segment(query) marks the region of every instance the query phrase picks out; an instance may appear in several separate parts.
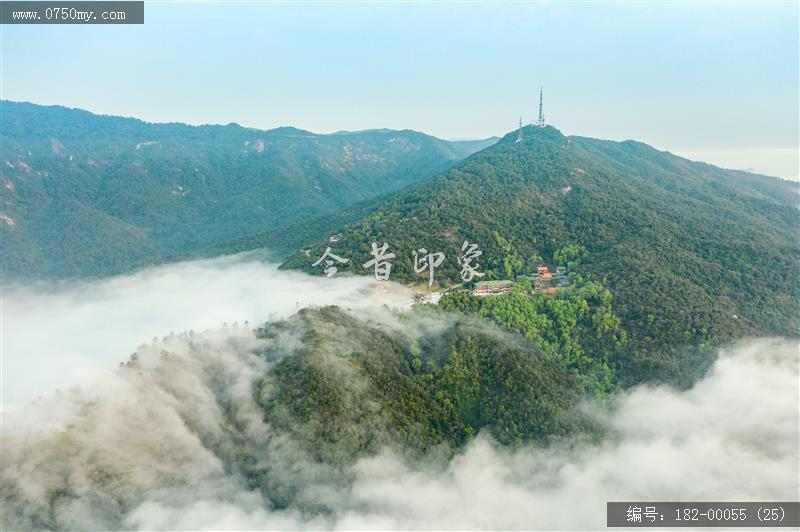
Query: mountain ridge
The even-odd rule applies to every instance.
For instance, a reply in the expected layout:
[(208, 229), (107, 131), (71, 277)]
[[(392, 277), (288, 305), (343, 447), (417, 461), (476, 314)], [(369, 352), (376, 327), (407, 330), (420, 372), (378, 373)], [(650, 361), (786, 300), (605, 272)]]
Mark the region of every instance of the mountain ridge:
[(474, 143), (453, 143), (414, 131), (391, 131), (320, 135), (289, 127), (265, 131), (230, 124), (195, 126), (177, 123), (153, 124), (133, 118), (114, 117), (61, 107), (4, 101), (0, 102), (2, 125), (2, 194), (3, 268), (6, 278), (64, 278), (119, 273), (254, 233), (279, 229), (314, 217), (330, 214), (352, 204), (437, 174), (482, 145)]

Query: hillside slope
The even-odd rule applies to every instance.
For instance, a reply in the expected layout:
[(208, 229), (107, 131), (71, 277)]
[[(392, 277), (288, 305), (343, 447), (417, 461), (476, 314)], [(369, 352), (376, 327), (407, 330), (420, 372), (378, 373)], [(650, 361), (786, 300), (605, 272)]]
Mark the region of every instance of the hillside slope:
[[(257, 338), (247, 329), (173, 335), (139, 348), (112, 378), (126, 391), (101, 400), (80, 400), (77, 389), (57, 400), (74, 406), (81, 417), (63, 427), (21, 437), (3, 434), (5, 456), (0, 477), (3, 528), (17, 530), (92, 529), (124, 529), (130, 512), (153, 494), (178, 487), (185, 481), (180, 472), (188, 471), (194, 499), (198, 480), (211, 469), (211, 492), (231, 485), (240, 486), (266, 508), (301, 507), (313, 515), (331, 514), (324, 497), (311, 505), (310, 492), (344, 493), (349, 490), (352, 467), (359, 461), (389, 450), (426, 461), (452, 457), (480, 433), (511, 449), (529, 443), (540, 445), (569, 438), (601, 438), (604, 428), (578, 408), (582, 398), (575, 383), (580, 378), (528, 341), (472, 319), (456, 319), (423, 309), (368, 320), (337, 307), (302, 310), (287, 320), (268, 323), (258, 329)], [(142, 456), (155, 462), (141, 475), (131, 475)], [(118, 424), (128, 431), (117, 437), (107, 437), (108, 427)], [(174, 459), (182, 465), (172, 472), (163, 467)], [(197, 458), (213, 461), (213, 467), (205, 468)], [(98, 509), (92, 512), (76, 512), (75, 507)]]
[(135, 119), (96, 115), (79, 110), (3, 101), (0, 107), (2, 126), (2, 194), (3, 268), (6, 278), (55, 277), (116, 273), (175, 254), (179, 254), (264, 231), (274, 230), (340, 210), (358, 201), (398, 189), (441, 172), (469, 154), (486, 146), (482, 141), (449, 142), (413, 131), (377, 130), (320, 135), (288, 127), (264, 131), (234, 125), (193, 127), (183, 124), (150, 124)]
[[(607, 285), (614, 297), (613, 305), (631, 339), (626, 364), (632, 381), (657, 367), (667, 372), (677, 370), (684, 345), (705, 349), (728, 338), (757, 334), (796, 335), (800, 326), (800, 257), (797, 183), (692, 162), (637, 142), (615, 142), (564, 136), (554, 128), (525, 128), (520, 143), (515, 132), (436, 177), (398, 193), (371, 214), (338, 230), (342, 239), (332, 245), (336, 254), (353, 259), (341, 268), (359, 274), (371, 274), (360, 266), (369, 259), (370, 242), (387, 242), (397, 257), (393, 262), (391, 280), (422, 283), (424, 275), (413, 272), (412, 255), (417, 248), (444, 252), (447, 258), (436, 271), (436, 279), (443, 284), (460, 282), (458, 258), (463, 240), (478, 243), (483, 251), (482, 269), (490, 280), (527, 275), (538, 263), (556, 264), (555, 253), (583, 255), (580, 273)], [(283, 266), (313, 271), (311, 265), (329, 243), (319, 242), (299, 250)]]

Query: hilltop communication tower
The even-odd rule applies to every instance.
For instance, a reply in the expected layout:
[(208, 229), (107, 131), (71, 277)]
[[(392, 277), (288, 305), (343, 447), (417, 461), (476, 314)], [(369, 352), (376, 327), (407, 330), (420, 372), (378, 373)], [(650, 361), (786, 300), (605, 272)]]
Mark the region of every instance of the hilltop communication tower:
[(545, 127), (545, 119), (543, 111), (543, 91), (541, 87), (540, 88), (539, 111), (538, 119), (536, 125), (541, 128)]
[(518, 136), (516, 142), (520, 142), (523, 140), (522, 133), (522, 126), (523, 128), (522, 121), (522, 117), (520, 117), (519, 122)]

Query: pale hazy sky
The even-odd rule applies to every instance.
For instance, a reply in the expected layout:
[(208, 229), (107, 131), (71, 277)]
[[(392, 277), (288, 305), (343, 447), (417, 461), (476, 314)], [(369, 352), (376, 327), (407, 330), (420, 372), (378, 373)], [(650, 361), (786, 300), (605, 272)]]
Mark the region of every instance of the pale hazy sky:
[(179, 121), (191, 123), (234, 123), (261, 128), (290, 125), (318, 132), (386, 127), (415, 129), (446, 138), (497, 136), (515, 128), (520, 115), (527, 121), (535, 117), (539, 85), (544, 85), (546, 115), (564, 133), (615, 139), (636, 139), (683, 155), (732, 168), (747, 168), (796, 180), (798, 176), (799, 2), (710, 3), (666, 2), (439, 2), (146, 2), (144, 26), (2, 26), (2, 98), (83, 108), (99, 113), (133, 116), (150, 121)]

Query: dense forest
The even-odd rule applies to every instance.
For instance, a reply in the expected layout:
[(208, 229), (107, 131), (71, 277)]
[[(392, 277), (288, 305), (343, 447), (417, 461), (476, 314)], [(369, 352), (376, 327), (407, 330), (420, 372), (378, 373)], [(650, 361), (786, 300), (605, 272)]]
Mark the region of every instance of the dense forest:
[(458, 257), (464, 240), (481, 245), (480, 263), (486, 279), (516, 279), (528, 275), (537, 264), (554, 264), (578, 258), (582, 276), (601, 283), (611, 292), (613, 304), (628, 338), (618, 380), (625, 385), (653, 378), (682, 382), (709, 364), (706, 355), (714, 345), (732, 338), (762, 334), (796, 335), (800, 329), (800, 257), (797, 183), (692, 162), (634, 141), (614, 142), (562, 135), (557, 129), (525, 127), (519, 142), (517, 131), (438, 176), (397, 193), (368, 215), (330, 232), (342, 235), (338, 241), (303, 245), (282, 267), (321, 273), (311, 265), (329, 245), (337, 255), (353, 259), (340, 269), (361, 275), (372, 273), (360, 266), (368, 260), (371, 242), (387, 242), (396, 255), (390, 279), (421, 284), (426, 279), (414, 271), (412, 256), (418, 248), (445, 253), (446, 258), (435, 272), (436, 285), (447, 286), (460, 282)]
[(450, 167), (453, 163), (497, 140), (448, 142), (414, 131), (373, 130), (322, 135), (288, 127), (265, 131), (230, 124), (195, 127), (183, 124), (152, 124), (129, 118), (102, 116), (75, 109), (2, 101), (0, 108), (3, 147), (2, 192), (3, 271), (6, 278), (56, 278), (113, 274), (151, 263), (194, 254), (198, 250), (265, 231), (273, 231), (338, 211), (358, 202), (428, 178)]
[[(335, 307), (304, 310), (286, 322), (267, 325), (259, 334), (276, 337), (285, 329), (301, 327), (305, 330), (300, 347), (275, 365), (256, 390), (267, 417), (278, 426), (314, 431), (313, 436), (303, 435), (320, 459), (339, 463), (396, 443), (412, 452), (421, 452), (443, 443), (456, 448), (483, 429), (489, 432), (501, 443), (512, 444), (540, 440), (590, 429), (572, 408), (582, 399), (581, 379), (595, 380), (594, 367), (575, 371), (552, 351), (541, 350), (535, 342), (513, 335), (504, 335), (483, 321), (466, 317), (454, 319), (428, 308), (407, 315), (396, 315), (397, 323), (389, 326), (377, 319), (364, 322)], [(421, 334), (407, 335), (403, 328), (419, 330), (422, 322), (437, 323), (441, 325)]]

